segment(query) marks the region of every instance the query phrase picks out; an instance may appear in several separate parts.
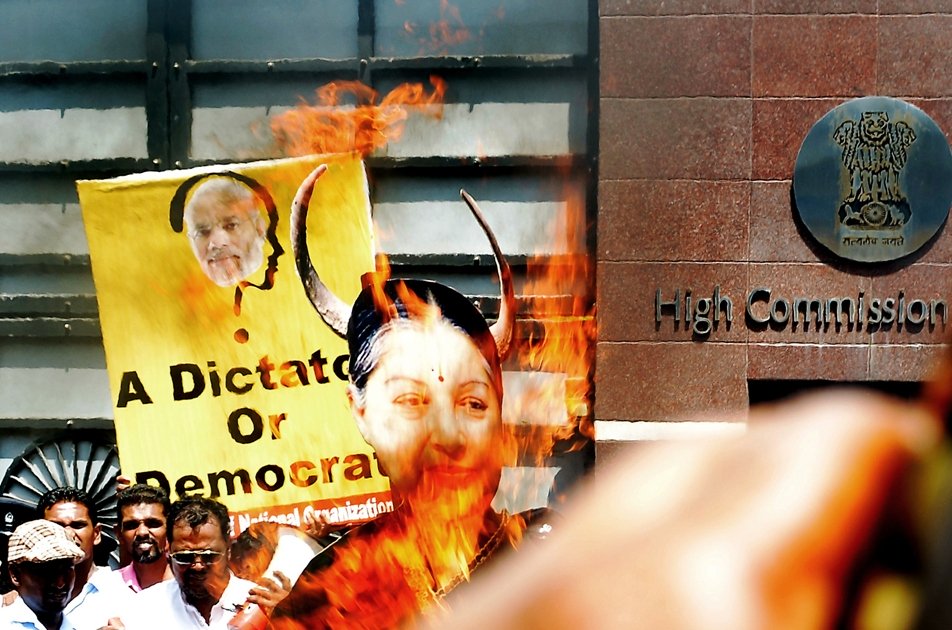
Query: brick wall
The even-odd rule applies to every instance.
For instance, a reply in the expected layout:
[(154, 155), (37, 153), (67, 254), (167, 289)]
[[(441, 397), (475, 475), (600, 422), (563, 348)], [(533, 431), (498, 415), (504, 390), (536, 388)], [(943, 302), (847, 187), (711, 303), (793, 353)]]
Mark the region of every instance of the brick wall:
[[(748, 406), (749, 379), (813, 379), (839, 381), (915, 381), (924, 378), (952, 330), (952, 321), (943, 328), (833, 331), (754, 329), (744, 320), (744, 299), (751, 287), (768, 286), (777, 294), (807, 293), (820, 296), (896, 294), (900, 288), (917, 297), (952, 299), (952, 235), (947, 225), (927, 247), (900, 262), (875, 265), (850, 264), (825, 250), (795, 222), (791, 186), (796, 155), (807, 132), (827, 111), (852, 98), (871, 95), (894, 96), (918, 105), (950, 136), (952, 120), (952, 0), (600, 0), (600, 132), (597, 268), (598, 329), (595, 418), (601, 452), (610, 452), (613, 441), (638, 437), (650, 426), (669, 426), (671, 421), (743, 419)], [(661, 287), (670, 301), (676, 288), (691, 289), (696, 297), (710, 297), (715, 286), (734, 299), (733, 324), (720, 323), (704, 341), (693, 338), (690, 330), (655, 321), (655, 290)]]

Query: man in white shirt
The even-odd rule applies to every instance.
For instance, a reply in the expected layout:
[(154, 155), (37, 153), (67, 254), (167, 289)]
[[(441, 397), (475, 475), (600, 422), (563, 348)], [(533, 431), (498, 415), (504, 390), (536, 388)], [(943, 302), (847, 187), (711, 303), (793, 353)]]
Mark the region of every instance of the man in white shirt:
[(72, 487), (59, 487), (49, 491), (42, 496), (37, 505), (38, 515), (65, 528), (70, 535), (78, 541), (84, 555), (76, 566), (76, 576), (71, 598), (64, 611), (74, 625), (81, 630), (105, 628), (110, 620), (120, 616), (132, 594), (122, 581), (119, 575), (108, 568), (95, 565), (94, 560), (95, 546), (101, 543), (101, 526), (95, 504), (85, 491)]
[(32, 630), (72, 630), (76, 628), (63, 612), (69, 600), (75, 579), (75, 566), (83, 556), (83, 552), (62, 526), (42, 519), (25, 522), (16, 529), (9, 540), (8, 559), (11, 580), (19, 595), (10, 605), (0, 608), (0, 628)]
[(167, 532), (169, 547), (169, 559), (174, 579), (161, 582), (134, 595), (132, 609), (122, 617), (126, 630), (141, 630), (157, 628), (173, 628), (180, 630), (212, 628), (224, 630), (243, 604), (250, 602), (258, 604), (268, 611), (287, 593), (287, 589), (266, 588), (235, 576), (229, 569), (230, 522), (226, 506), (214, 500), (203, 497), (190, 497), (172, 503), (168, 520), (170, 527)]

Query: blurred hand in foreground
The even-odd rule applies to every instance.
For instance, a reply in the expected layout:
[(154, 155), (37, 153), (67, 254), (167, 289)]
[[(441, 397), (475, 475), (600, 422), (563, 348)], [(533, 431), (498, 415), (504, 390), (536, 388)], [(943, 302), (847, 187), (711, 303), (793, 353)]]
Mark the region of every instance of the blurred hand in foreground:
[(499, 562), (460, 593), (447, 616), (429, 620), (434, 626), (450, 628), (644, 628), (728, 630), (832, 627), (840, 612), (845, 578), (869, 539), (896, 479), (940, 440), (939, 419), (921, 406), (863, 391), (838, 389), (752, 410), (746, 433), (739, 437), (639, 445), (602, 470), (578, 492), (563, 522), (549, 540)]

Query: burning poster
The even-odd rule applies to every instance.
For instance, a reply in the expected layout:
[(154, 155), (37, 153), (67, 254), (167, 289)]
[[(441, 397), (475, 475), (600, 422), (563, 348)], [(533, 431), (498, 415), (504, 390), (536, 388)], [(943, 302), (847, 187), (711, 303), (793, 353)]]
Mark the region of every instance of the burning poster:
[(374, 267), (367, 180), (358, 157), (337, 155), (207, 167), (78, 182), (97, 294), (123, 474), (136, 481), (164, 485), (173, 495), (198, 494), (223, 500), (232, 513), (235, 533), (262, 519), (297, 525), (313, 509), (331, 523), (367, 520), (388, 509), (389, 486), (371, 450), (356, 429), (347, 404), (348, 352), (346, 342), (315, 316), (295, 271), (290, 242), (289, 212), (298, 185), (319, 162), (329, 165), (313, 200), (328, 210), (308, 221), (308, 249), (324, 280), (343, 299), (352, 299), (360, 291), (360, 276)]

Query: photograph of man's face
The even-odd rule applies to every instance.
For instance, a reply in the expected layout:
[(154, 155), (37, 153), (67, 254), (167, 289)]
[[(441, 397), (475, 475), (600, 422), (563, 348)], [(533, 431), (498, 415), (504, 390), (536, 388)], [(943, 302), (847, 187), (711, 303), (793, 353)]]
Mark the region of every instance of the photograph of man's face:
[(250, 190), (239, 183), (230, 179), (216, 178), (207, 181), (198, 186), (186, 206), (184, 212), (187, 234), (194, 254), (206, 276), (216, 284), (223, 287), (233, 286), (255, 272), (262, 265), (266, 226), (256, 205), (256, 198)]

